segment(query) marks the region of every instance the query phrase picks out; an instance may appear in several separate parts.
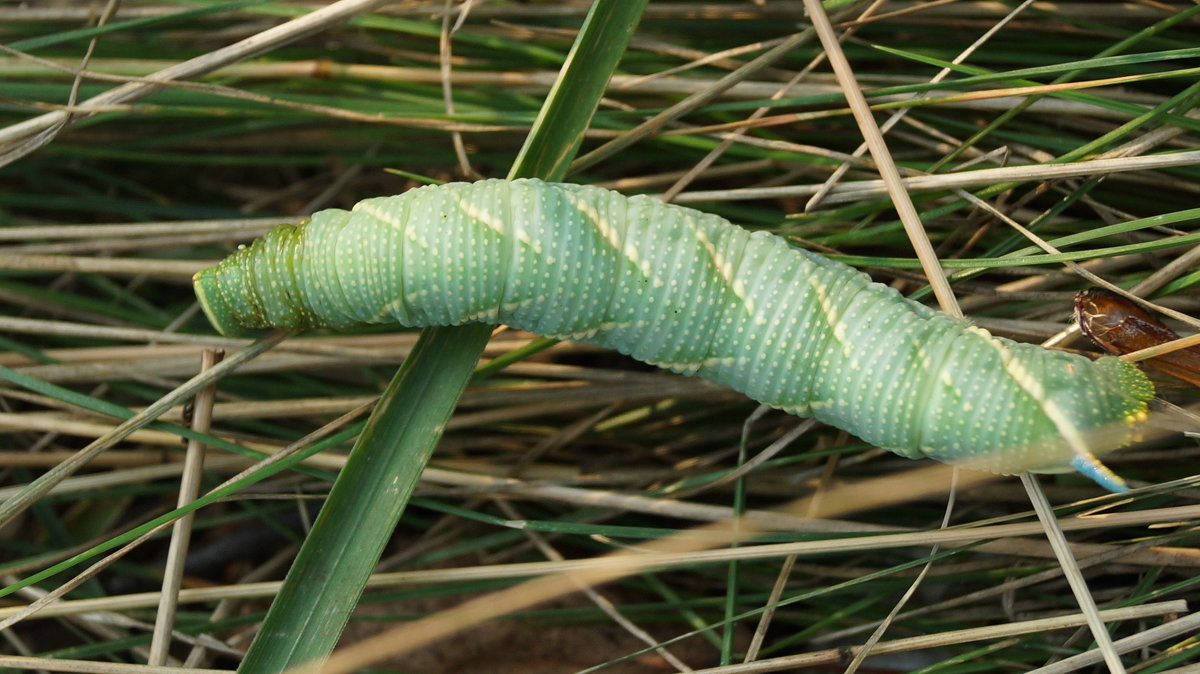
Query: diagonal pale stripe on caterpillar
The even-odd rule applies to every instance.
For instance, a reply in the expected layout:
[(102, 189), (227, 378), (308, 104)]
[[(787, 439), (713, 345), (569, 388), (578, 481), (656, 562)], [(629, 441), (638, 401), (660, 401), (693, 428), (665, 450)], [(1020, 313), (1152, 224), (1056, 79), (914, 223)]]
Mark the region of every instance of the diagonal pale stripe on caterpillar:
[(402, 195), (364, 200), (351, 211), (323, 210), (302, 226), (282, 226), (195, 277), (196, 293), (211, 322), (226, 336), (265, 327), (302, 328), (388, 322), (414, 327), (482, 322), (503, 323), (541, 335), (593, 342), (654, 365), (716, 381), (790, 413), (813, 416), (906, 457), (925, 456), (1004, 474), (1080, 469), (1111, 489), (1122, 484), (1092, 457), (1128, 443), (1154, 391), (1137, 367), (1110, 356), (1097, 360), (1010, 341), (906, 299), (847, 266), (790, 246), (777, 236), (746, 231), (718, 217), (645, 197), (629, 198), (601, 188), (527, 180), (488, 180), (414, 189)]

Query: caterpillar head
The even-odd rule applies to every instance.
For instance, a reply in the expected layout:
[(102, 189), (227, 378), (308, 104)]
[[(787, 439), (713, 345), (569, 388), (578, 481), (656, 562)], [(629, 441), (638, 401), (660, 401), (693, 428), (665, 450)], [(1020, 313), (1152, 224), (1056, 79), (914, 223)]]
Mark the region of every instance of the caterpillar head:
[(193, 287), (201, 307), (210, 322), (219, 333), (227, 337), (254, 337), (266, 333), (267, 329), (250, 327), (244, 322), (247, 318), (244, 309), (230, 294), (221, 291), (220, 277), (220, 265), (203, 270), (193, 276)]
[(202, 270), (193, 277), (194, 290), (202, 308), (212, 324), (221, 334), (230, 337), (255, 337), (266, 333), (268, 328), (304, 329), (313, 326), (313, 316), (301, 300), (295, 281), (295, 249), (301, 238), (304, 226), (280, 225), (247, 247), (243, 247), (215, 266)]

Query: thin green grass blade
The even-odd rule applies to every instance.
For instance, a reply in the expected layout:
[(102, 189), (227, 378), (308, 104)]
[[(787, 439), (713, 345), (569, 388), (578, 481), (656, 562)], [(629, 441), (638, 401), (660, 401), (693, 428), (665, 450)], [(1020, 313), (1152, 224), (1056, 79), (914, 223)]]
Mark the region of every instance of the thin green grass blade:
[[(273, 672), (324, 657), (333, 649), (392, 531), (400, 517), (490, 335), (490, 325), (426, 330), (389, 386), (353, 450), (267, 617), (239, 670), (243, 672)], [(586, 19), (573, 48), (509, 176), (532, 176), (561, 180), (601, 96), (639, 20), (646, 0), (597, 0)]]

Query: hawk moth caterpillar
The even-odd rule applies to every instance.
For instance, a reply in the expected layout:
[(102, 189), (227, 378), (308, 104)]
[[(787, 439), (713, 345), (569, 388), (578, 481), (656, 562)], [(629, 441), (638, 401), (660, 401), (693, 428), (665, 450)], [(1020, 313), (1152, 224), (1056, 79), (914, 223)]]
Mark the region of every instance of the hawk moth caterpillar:
[(257, 328), (341, 327), (384, 322), (413, 327), (481, 322), (505, 324), (540, 335), (595, 343), (659, 367), (728, 385), (756, 400), (791, 413), (813, 417), (906, 457), (927, 457), (1002, 474), (1079, 470), (1113, 491), (1124, 484), (1095, 458), (1130, 441), (1154, 389), (1138, 368), (1112, 356), (1096, 360), (995, 337), (980, 328), (907, 299), (846, 265), (791, 246), (775, 235), (744, 230), (719, 217), (640, 195), (630, 198), (602, 188), (528, 180), (494, 180), (423, 187), (395, 196), (366, 199), (351, 210), (321, 210), (302, 226), (283, 225), (194, 278), (195, 291), (212, 324), (224, 335), (245, 335)]

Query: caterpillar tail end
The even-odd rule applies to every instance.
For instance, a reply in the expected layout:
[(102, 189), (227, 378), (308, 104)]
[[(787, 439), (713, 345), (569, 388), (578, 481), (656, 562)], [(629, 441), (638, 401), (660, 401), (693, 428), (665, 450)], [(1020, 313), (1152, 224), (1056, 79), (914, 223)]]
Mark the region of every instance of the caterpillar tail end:
[(1113, 493), (1127, 493), (1130, 489), (1125, 481), (1093, 456), (1089, 455), (1076, 455), (1071, 462), (1071, 466), (1081, 474), (1091, 479), (1101, 486)]
[[(1153, 384), (1137, 366), (1119, 358), (1105, 356), (1094, 362), (1104, 376), (1104, 381), (1109, 382), (1120, 401), (1117, 407), (1117, 424), (1124, 429), (1118, 436), (1120, 446), (1140, 439), (1140, 426), (1148, 418), (1148, 403), (1154, 398), (1155, 392)], [(1107, 467), (1087, 449), (1084, 443), (1075, 448), (1075, 455), (1070, 462), (1071, 467), (1111, 492), (1124, 493), (1130, 489), (1124, 480)]]
[(220, 292), (215, 266), (201, 271), (193, 276), (193, 285), (195, 294), (203, 311), (214, 328), (224, 337), (251, 338), (266, 334), (269, 330), (245, 327), (238, 319), (239, 314), (224, 293)]

